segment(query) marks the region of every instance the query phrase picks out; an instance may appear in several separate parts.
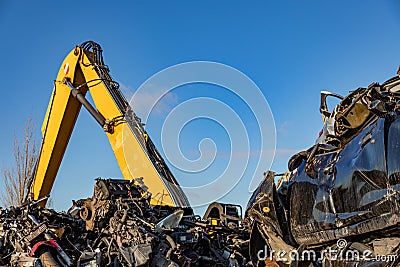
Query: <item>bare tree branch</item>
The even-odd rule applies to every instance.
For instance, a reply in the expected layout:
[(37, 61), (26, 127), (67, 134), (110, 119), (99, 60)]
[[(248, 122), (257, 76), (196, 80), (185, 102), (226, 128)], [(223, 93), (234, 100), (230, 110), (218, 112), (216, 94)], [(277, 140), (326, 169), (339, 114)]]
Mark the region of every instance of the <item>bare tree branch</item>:
[(27, 121), (24, 132), (24, 140), (19, 141), (16, 135), (14, 135), (14, 146), (13, 153), (14, 161), (12, 165), (3, 169), (3, 181), (5, 192), (0, 197), (1, 204), (6, 207), (22, 205), (25, 197), (29, 192), (30, 180), (33, 176), (35, 170), (35, 166), (38, 156), (38, 143), (35, 138), (34, 133), (34, 125), (30, 116)]

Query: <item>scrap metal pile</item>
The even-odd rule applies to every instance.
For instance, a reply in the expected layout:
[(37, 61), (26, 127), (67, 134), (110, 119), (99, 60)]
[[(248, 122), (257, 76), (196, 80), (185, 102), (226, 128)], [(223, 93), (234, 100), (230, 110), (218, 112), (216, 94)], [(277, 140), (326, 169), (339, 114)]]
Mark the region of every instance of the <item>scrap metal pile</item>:
[(184, 209), (150, 205), (150, 194), (137, 185), (127, 180), (98, 179), (95, 185), (93, 197), (76, 201), (68, 212), (61, 213), (37, 206), (39, 200), (20, 207), (1, 210), (0, 219), (0, 265), (13, 266), (169, 266), (244, 266), (248, 263), (245, 255), (247, 251), (248, 230), (239, 224), (230, 222), (229, 227), (221, 224), (212, 225), (193, 215), (191, 209)]
[[(374, 83), (367, 87), (355, 90), (345, 97), (322, 91), (320, 110), (324, 119), (324, 127), (315, 145), (293, 156), (289, 162), (288, 170), (275, 184), (276, 173), (266, 172), (265, 178), (253, 194), (249, 202), (243, 219), (240, 207), (232, 204), (211, 203), (203, 219), (194, 215), (192, 209), (155, 205), (150, 204), (151, 195), (140, 180), (133, 182), (126, 180), (98, 179), (95, 185), (93, 197), (76, 201), (68, 212), (58, 212), (38, 206), (43, 199), (29, 202), (23, 206), (0, 210), (0, 266), (153, 266), (157, 267), (192, 266), (258, 266), (357, 267), (400, 266), (400, 70), (397, 76), (381, 84)], [(327, 107), (326, 99), (328, 95), (340, 98), (340, 103), (330, 112)]]

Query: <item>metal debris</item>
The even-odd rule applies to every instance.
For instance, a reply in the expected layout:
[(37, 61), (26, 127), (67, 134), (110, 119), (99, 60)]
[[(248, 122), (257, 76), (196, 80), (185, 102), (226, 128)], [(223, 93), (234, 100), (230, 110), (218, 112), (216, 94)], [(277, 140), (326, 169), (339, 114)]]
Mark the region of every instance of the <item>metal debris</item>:
[(198, 216), (193, 215), (193, 210), (150, 205), (150, 194), (140, 187), (127, 180), (97, 179), (92, 197), (75, 201), (67, 213), (60, 213), (50, 209), (42, 208), (37, 205), (41, 200), (19, 207), (2, 210), (0, 216), (0, 265), (15, 266), (156, 266), (249, 266), (246, 248), (249, 236), (247, 229), (241, 223), (241, 218), (231, 216), (230, 219), (235, 219), (236, 224), (217, 223), (212, 225)]
[[(400, 77), (396, 76), (381, 85), (374, 83), (366, 88), (358, 88), (345, 97), (327, 92), (321, 94), (321, 111), (324, 122), (324, 127), (315, 145), (310, 148), (295, 155), (289, 160), (289, 172), (282, 176), (276, 187), (274, 182), (275, 174), (271, 172), (266, 173), (264, 180), (252, 196), (246, 212), (254, 221), (251, 239), (250, 253), (253, 263), (259, 262), (259, 250), (283, 266), (296, 266), (301, 263), (307, 266), (399, 266), (400, 262), (400, 178)], [(341, 101), (332, 111), (327, 110), (326, 96), (338, 97)], [(312, 250), (313, 257), (307, 260), (300, 257), (290, 257), (290, 253), (301, 255), (306, 251), (308, 256)], [(282, 250), (286, 253), (284, 260), (278, 258), (276, 252)], [(336, 251), (336, 257), (328, 256), (324, 252), (332, 250)]]

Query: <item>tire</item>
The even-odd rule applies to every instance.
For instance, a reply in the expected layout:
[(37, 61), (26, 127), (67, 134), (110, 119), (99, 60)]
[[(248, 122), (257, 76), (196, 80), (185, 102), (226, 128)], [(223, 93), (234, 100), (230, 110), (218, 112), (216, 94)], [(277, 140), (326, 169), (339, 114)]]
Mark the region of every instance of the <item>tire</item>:
[(41, 262), (43, 267), (62, 267), (63, 265), (58, 262), (52, 255), (50, 251), (46, 251), (42, 253), (39, 258), (40, 258)]

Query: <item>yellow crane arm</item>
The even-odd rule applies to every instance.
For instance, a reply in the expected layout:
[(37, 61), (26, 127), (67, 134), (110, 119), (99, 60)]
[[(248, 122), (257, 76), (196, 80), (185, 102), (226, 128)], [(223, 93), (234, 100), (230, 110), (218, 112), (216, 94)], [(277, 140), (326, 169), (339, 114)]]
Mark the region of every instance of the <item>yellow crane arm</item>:
[[(107, 67), (103, 61), (101, 47), (90, 40), (77, 47), (67, 55), (58, 73), (50, 101), (42, 127), (43, 141), (36, 169), (31, 188), (31, 194), (35, 200), (50, 194), (52, 187), (82, 105), (89, 111), (105, 131), (115, 155), (124, 179), (133, 180), (138, 183), (143, 182), (152, 196), (151, 204), (185, 207), (190, 206), (187, 198), (144, 129), (139, 119), (133, 111), (125, 98), (118, 88), (118, 84), (112, 78)], [(89, 90), (96, 109), (86, 100), (85, 96)]]

